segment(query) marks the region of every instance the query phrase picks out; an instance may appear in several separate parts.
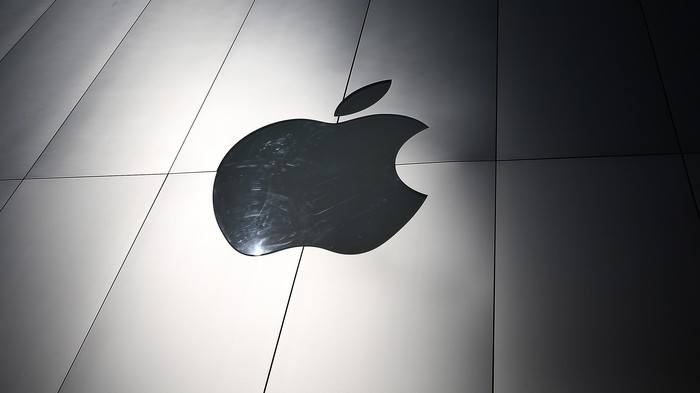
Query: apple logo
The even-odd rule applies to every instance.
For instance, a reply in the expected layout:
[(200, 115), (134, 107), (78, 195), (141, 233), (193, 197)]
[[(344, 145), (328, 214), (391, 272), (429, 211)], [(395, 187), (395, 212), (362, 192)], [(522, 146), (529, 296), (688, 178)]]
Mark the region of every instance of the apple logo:
[[(419, 120), (400, 115), (381, 114), (362, 117), (336, 124), (304, 119), (285, 120), (262, 127), (243, 138), (230, 149), (218, 167), (213, 188), (213, 205), (216, 219), (223, 234), (233, 248), (245, 255), (262, 255), (297, 246), (312, 246), (343, 254), (357, 254), (369, 251), (384, 243), (402, 228), (420, 208), (426, 197), (403, 183), (396, 172), (395, 159), (401, 146), (410, 138), (428, 127)], [(391, 80), (369, 84), (348, 96), (336, 107), (335, 116), (342, 116), (358, 112), (369, 107), (381, 99), (390, 88)]]

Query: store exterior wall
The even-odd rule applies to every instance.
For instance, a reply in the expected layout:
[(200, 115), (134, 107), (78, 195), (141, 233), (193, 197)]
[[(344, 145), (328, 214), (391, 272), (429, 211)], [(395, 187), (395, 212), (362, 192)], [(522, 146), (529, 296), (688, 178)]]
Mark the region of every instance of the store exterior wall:
[[(0, 390), (11, 392), (544, 392), (697, 391), (698, 265), (700, 258), (700, 147), (698, 105), (697, 5), (681, 1), (586, 2), (487, 0), (422, 2), (391, 0), (121, 0), (33, 0), (0, 3), (0, 380)], [(388, 241), (365, 253), (337, 253), (309, 244), (254, 257), (237, 252), (222, 235), (211, 201), (218, 167), (227, 152), (250, 132), (286, 119), (310, 119), (331, 124), (380, 114), (403, 115), (429, 127), (405, 142), (394, 159), (401, 182), (427, 197), (418, 210)], [(392, 85), (379, 102), (356, 114), (334, 117), (336, 106), (352, 92), (384, 79)], [(328, 209), (344, 209), (345, 198)]]

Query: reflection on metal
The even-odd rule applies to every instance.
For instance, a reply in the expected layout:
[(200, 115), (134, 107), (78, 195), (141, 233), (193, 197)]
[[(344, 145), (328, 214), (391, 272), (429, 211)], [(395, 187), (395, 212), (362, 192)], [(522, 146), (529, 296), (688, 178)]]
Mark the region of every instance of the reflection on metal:
[[(426, 196), (406, 186), (397, 176), (394, 159), (402, 145), (410, 138), (428, 127), (421, 122), (405, 116), (381, 114), (364, 117), (336, 124), (304, 119), (287, 120), (263, 127), (242, 139), (227, 153), (218, 168), (213, 191), (214, 212), (219, 226), (229, 243), (238, 251), (247, 255), (261, 255), (297, 246), (313, 246), (344, 254), (356, 254), (369, 251), (384, 243), (406, 224), (421, 206)], [(385, 94), (391, 81), (384, 81), (369, 85), (348, 96), (338, 107), (336, 113), (353, 113), (371, 106)]]

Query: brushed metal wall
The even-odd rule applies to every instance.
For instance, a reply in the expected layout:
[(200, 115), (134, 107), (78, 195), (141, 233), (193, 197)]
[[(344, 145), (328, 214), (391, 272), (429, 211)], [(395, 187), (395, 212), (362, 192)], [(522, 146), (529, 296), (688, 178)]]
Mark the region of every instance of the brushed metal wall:
[[(687, 1), (516, 1), (188, 0), (31, 0), (0, 3), (0, 390), (11, 392), (517, 392), (698, 391), (698, 263), (700, 259), (700, 151), (698, 141), (698, 6)], [(310, 246), (293, 248), (260, 257), (246, 257), (230, 247), (217, 225), (211, 205), (215, 170), (228, 150), (251, 131), (280, 120), (303, 118), (333, 123), (376, 113), (404, 114), (430, 127), (409, 140), (397, 154), (397, 171), (403, 182), (428, 197), (416, 214), (400, 231), (380, 247), (359, 255), (341, 255)], [(335, 118), (332, 113), (343, 97), (366, 84), (391, 78), (393, 87), (377, 104), (358, 114)]]

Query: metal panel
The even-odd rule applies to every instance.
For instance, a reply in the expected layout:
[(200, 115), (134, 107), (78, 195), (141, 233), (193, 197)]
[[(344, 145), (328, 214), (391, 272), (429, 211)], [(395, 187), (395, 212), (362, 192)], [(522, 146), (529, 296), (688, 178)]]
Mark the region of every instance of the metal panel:
[(68, 392), (262, 392), (300, 252), (299, 248), (283, 251), (262, 257), (243, 256), (231, 248), (217, 226), (212, 208), (211, 196), (214, 174), (188, 174), (169, 177), (115, 285), (62, 390)]
[(491, 163), (462, 163), (401, 166), (398, 171), (405, 183), (428, 196), (419, 211), (395, 236), (375, 250), (359, 255), (341, 255), (310, 247), (305, 248), (267, 392), (441, 392), (490, 391), (492, 330), (494, 167)]
[(20, 182), (19, 180), (9, 180), (7, 181), (0, 181), (0, 209), (10, 197)]
[(259, 0), (255, 4), (212, 91), (203, 108), (174, 167), (175, 171), (215, 170), (226, 153), (239, 139), (263, 126), (284, 119), (306, 118), (331, 122), (335, 121), (334, 110), (342, 98), (366, 7), (365, 1), (340, 0), (331, 2), (322, 0), (301, 0), (293, 2), (284, 0)]
[(81, 0), (63, 0), (52, 6), (49, 10), (0, 64), (0, 163), (0, 179), (23, 178), (60, 126), (146, 4), (146, 0), (103, 1)]
[(698, 313), (694, 312), (700, 299), (697, 283), (700, 255), (700, 228), (680, 156), (663, 157), (553, 160), (504, 163), (499, 164), (497, 218), (495, 392), (623, 392), (698, 391)]
[(387, 79), (394, 81), (388, 95), (365, 113), (396, 113), (414, 117), (428, 125), (429, 129), (417, 135), (403, 147), (397, 158), (398, 163), (455, 160), (493, 159), (495, 130), (496, 54), (496, 2), (483, 0), (465, 2), (453, 0), (427, 2), (423, 1), (386, 0), (372, 2), (351, 78), (349, 92), (369, 83)]
[(504, 0), (500, 2), (499, 39), (498, 148), (499, 158), (533, 158), (677, 152), (678, 148), (640, 7), (637, 1), (605, 1), (565, 2), (554, 0), (542, 0), (527, 2)]
[(685, 156), (687, 167), (692, 184), (692, 186), (697, 206), (700, 206), (700, 154), (689, 154)]
[(2, 59), (8, 52), (20, 39), (55, 0), (6, 0), (0, 3), (0, 59)]
[(35, 177), (110, 174), (164, 173), (168, 171), (251, 4), (251, 0), (212, 0), (205, 2), (194, 0), (155, 1), (149, 6), (103, 71), (29, 175)]
[(700, 134), (697, 129), (700, 124), (700, 78), (697, 71), (700, 67), (700, 53), (697, 46), (700, 41), (700, 26), (697, 22), (700, 18), (700, 3), (686, 0), (656, 1), (643, 0), (646, 18), (655, 49), (675, 124), (679, 133), (684, 152), (700, 152)]
[(114, 278), (163, 179), (159, 176), (143, 177), (36, 180), (25, 181), (0, 215), (0, 343), (0, 378), (3, 392), (56, 393)]

